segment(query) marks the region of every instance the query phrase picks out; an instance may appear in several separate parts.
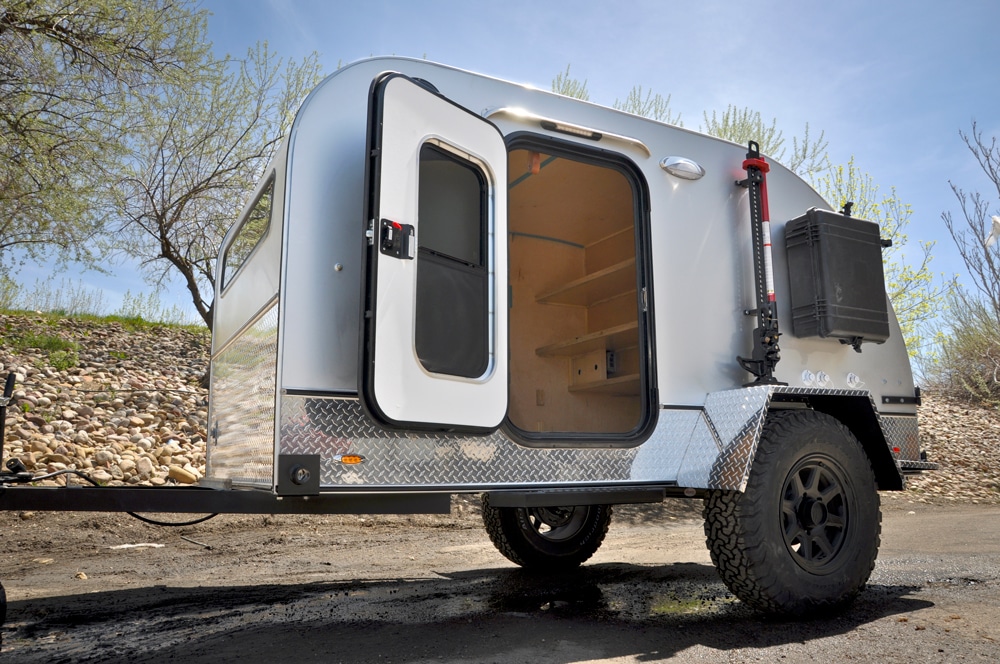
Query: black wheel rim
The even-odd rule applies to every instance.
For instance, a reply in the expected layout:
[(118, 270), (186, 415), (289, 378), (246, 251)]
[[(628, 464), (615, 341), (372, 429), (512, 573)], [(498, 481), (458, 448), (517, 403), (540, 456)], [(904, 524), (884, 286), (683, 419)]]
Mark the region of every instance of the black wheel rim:
[(783, 486), (781, 505), (781, 524), (785, 545), (797, 564), (810, 573), (821, 574), (831, 571), (835, 565), (847, 539), (850, 514), (849, 487), (846, 481), (846, 474), (838, 464), (830, 458), (822, 455), (814, 455), (801, 459), (789, 473)]
[(527, 508), (528, 523), (534, 533), (545, 540), (554, 541), (562, 541), (570, 539), (579, 533), (584, 526), (586, 520), (588, 508), (584, 507), (543, 507), (543, 508)]

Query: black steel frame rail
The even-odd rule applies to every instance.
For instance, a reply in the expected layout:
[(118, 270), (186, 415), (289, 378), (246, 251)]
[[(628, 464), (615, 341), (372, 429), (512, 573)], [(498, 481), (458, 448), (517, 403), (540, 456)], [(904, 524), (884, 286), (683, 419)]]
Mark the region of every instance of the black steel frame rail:
[(176, 513), (287, 514), (450, 514), (450, 495), (446, 493), (422, 493), (404, 492), (382, 493), (363, 492), (347, 493), (323, 493), (311, 496), (280, 497), (266, 491), (231, 489), (208, 489), (192, 487), (90, 487), (84, 486), (54, 487), (0, 486), (0, 510), (21, 511), (149, 512)]

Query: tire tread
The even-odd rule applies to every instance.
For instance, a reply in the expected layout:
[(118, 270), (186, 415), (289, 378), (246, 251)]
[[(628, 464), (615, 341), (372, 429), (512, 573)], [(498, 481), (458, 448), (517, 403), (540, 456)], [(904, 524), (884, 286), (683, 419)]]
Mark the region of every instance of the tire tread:
[(775, 488), (769, 484), (775, 480), (769, 473), (751, 471), (745, 492), (719, 490), (710, 492), (705, 502), (703, 511), (706, 539), (713, 563), (726, 586), (742, 601), (765, 613), (793, 615), (804, 617), (834, 613), (850, 603), (863, 588), (874, 567), (880, 541), (881, 517), (873, 472), (863, 451), (851, 432), (835, 418), (810, 411), (773, 412), (767, 419), (754, 460), (753, 469), (774, 468), (778, 457), (797, 437), (804, 427), (814, 427), (819, 419), (847, 441), (853, 441), (865, 462), (863, 472), (867, 477), (856, 478), (860, 486), (872, 487), (876, 514), (875, 535), (870, 557), (864, 564), (861, 582), (834, 596), (815, 595), (791, 589), (781, 576), (780, 567), (774, 559), (777, 551), (758, 536), (758, 529), (747, 527), (766, 518), (766, 492)]
[(588, 518), (584, 531), (579, 538), (574, 537), (573, 545), (559, 555), (540, 550), (526, 538), (518, 522), (518, 508), (494, 507), (489, 504), (488, 494), (483, 494), (483, 503), (482, 514), (485, 528), (490, 539), (499, 552), (512, 562), (527, 569), (550, 571), (555, 571), (578, 566), (590, 558), (600, 547), (608, 531), (613, 510), (611, 505), (603, 505), (593, 506), (596, 510), (593, 516)]

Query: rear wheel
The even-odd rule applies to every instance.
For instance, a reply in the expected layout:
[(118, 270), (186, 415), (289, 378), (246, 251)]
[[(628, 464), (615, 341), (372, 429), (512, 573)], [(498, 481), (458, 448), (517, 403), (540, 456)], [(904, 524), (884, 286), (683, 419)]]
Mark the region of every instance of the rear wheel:
[(488, 497), (483, 495), (483, 517), (487, 532), (491, 540), (500, 552), (511, 561), (527, 569), (553, 571), (577, 566), (592, 556), (600, 546), (607, 532), (612, 512), (612, 507), (607, 505), (530, 508), (493, 507), (489, 504)]
[(706, 538), (711, 557), (725, 583), (742, 601), (765, 612), (805, 616), (834, 612), (848, 605), (863, 588), (872, 571), (880, 542), (880, 506), (872, 469), (860, 444), (847, 428), (831, 416), (811, 411), (789, 411), (770, 414), (762, 434), (745, 492), (719, 491), (710, 494), (704, 508)]

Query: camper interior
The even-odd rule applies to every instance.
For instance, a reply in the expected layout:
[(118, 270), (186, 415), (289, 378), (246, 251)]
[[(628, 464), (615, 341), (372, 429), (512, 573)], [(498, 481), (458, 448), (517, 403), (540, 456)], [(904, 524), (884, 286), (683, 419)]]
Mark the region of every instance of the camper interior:
[(639, 209), (635, 185), (625, 170), (613, 164), (569, 153), (552, 153), (530, 146), (509, 151), (508, 186), (510, 317), (510, 395), (508, 416), (511, 423), (526, 435), (564, 434), (569, 437), (603, 434), (627, 435), (641, 427), (643, 416), (640, 298), (638, 292), (636, 224)]

